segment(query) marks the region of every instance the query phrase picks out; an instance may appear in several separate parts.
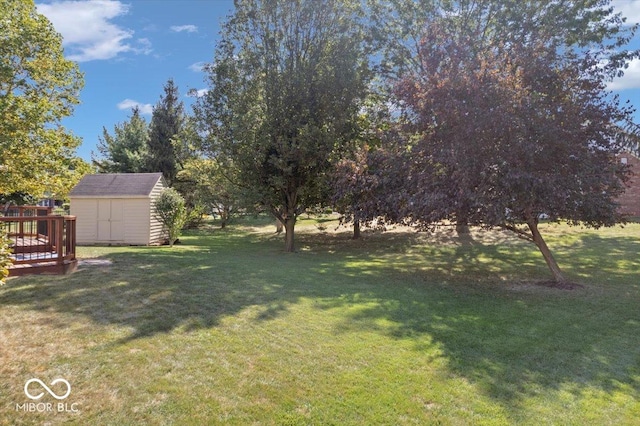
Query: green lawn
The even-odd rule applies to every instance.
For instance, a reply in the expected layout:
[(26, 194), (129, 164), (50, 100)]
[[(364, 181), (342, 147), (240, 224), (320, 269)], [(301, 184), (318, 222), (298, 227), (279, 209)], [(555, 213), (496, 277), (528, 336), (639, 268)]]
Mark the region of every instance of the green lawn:
[[(311, 221), (300, 222), (297, 254), (282, 253), (283, 243), (270, 226), (236, 226), (230, 229), (191, 232), (176, 247), (80, 247), (80, 256), (111, 259), (111, 266), (83, 266), (71, 276), (34, 276), (11, 279), (0, 290), (0, 424), (64, 424), (127, 425), (154, 424), (316, 424), (320, 425), (489, 424), (628, 425), (640, 423), (640, 224), (595, 231), (556, 225), (543, 226), (543, 232), (567, 276), (585, 287), (569, 291), (536, 285), (550, 276), (535, 246), (499, 232), (475, 233), (473, 241), (463, 244), (445, 230), (431, 236), (412, 232), (366, 233), (362, 241), (351, 241), (346, 230), (335, 232), (335, 223), (326, 224), (327, 232), (321, 233)], [(39, 401), (30, 401), (23, 391), (26, 380), (39, 377), (47, 385), (60, 376), (70, 382), (72, 391), (60, 413), (57, 400), (47, 393)], [(53, 411), (25, 412), (25, 403), (52, 403)], [(53, 393), (64, 394), (64, 385), (52, 386)], [(32, 395), (44, 390), (36, 384), (30, 385)]]

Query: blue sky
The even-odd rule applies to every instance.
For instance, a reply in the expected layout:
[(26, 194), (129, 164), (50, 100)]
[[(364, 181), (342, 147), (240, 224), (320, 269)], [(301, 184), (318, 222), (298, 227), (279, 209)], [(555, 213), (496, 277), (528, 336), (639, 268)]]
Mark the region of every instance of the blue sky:
[[(193, 99), (187, 96), (189, 89), (202, 90), (206, 87), (201, 66), (212, 59), (220, 25), (233, 9), (233, 0), (37, 0), (38, 11), (49, 18), (58, 32), (62, 34), (66, 57), (78, 62), (85, 77), (85, 87), (81, 93), (81, 104), (77, 107), (73, 116), (64, 121), (65, 126), (84, 141), (77, 154), (89, 161), (104, 127), (111, 133), (115, 124), (126, 121), (133, 106), (139, 106), (146, 119), (150, 119), (152, 106), (157, 103), (168, 79), (173, 78), (181, 93), (183, 101), (189, 110)], [(624, 100), (629, 100), (640, 111), (640, 59), (631, 64), (624, 77), (613, 82), (610, 87)], [(632, 22), (640, 22), (640, 0), (617, 0), (612, 4)], [(640, 48), (640, 35), (636, 35), (631, 47)], [(640, 122), (640, 112), (636, 112), (636, 122)]]
[(104, 125), (112, 135), (114, 125), (129, 119), (133, 105), (139, 106), (146, 119), (150, 120), (152, 107), (158, 102), (168, 78), (173, 78), (189, 111), (193, 99), (186, 95), (190, 89), (203, 90), (206, 86), (201, 66), (212, 59), (220, 25), (233, 9), (233, 0), (141, 0), (119, 1), (114, 0), (68, 1), (36, 1), (38, 11), (48, 17), (58, 32), (62, 34), (66, 57), (78, 62), (85, 79), (85, 86), (81, 93), (81, 104), (77, 106), (72, 117), (65, 119), (64, 125), (84, 141), (77, 154), (86, 160), (90, 160), (92, 151), (97, 152), (96, 146)]

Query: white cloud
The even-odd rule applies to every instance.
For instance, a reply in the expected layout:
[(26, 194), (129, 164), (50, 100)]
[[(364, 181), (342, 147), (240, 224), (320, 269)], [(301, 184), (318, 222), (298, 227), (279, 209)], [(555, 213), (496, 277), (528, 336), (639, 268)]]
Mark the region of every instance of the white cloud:
[(152, 45), (151, 41), (147, 38), (139, 38), (141, 39), (137, 39), (138, 46), (134, 47), (135, 48), (131, 49), (137, 53), (139, 53), (147, 55), (153, 52)]
[(88, 1), (70, 0), (63, 0), (50, 3), (37, 5), (38, 11), (47, 17), (53, 24), (55, 28), (63, 37), (63, 43), (69, 59), (80, 62), (113, 58), (123, 52), (143, 53), (148, 54), (150, 50), (150, 43), (148, 39), (138, 39), (139, 46), (130, 44), (129, 40), (133, 37), (134, 31), (117, 25), (109, 20), (127, 14), (129, 10), (129, 6), (117, 0), (92, 0)]
[(640, 23), (640, 0), (615, 0), (611, 3), (614, 8), (615, 12), (621, 12), (623, 16), (627, 17), (627, 24), (632, 25), (636, 23)]
[(151, 115), (153, 111), (153, 105), (149, 104), (143, 104), (137, 101), (130, 99), (126, 99), (117, 104), (117, 108), (121, 110), (129, 110), (137, 106), (141, 114)]
[(189, 69), (192, 71), (197, 72), (202, 72), (205, 65), (205, 62), (200, 61), (190, 65), (188, 68)]
[(631, 60), (628, 68), (624, 72), (624, 77), (614, 79), (613, 81), (609, 83), (607, 89), (617, 91), (629, 89), (640, 89), (640, 59), (636, 59)]
[(179, 26), (171, 26), (170, 29), (175, 32), (183, 32), (185, 31), (191, 33), (196, 32), (198, 31), (198, 27), (194, 25), (181, 25)]

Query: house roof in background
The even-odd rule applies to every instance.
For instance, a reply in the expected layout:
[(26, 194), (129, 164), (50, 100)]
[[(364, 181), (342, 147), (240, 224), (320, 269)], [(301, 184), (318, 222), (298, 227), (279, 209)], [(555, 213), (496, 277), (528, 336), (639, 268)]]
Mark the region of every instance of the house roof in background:
[(70, 192), (70, 197), (98, 197), (121, 196), (129, 197), (136, 196), (149, 196), (160, 179), (164, 183), (164, 179), (161, 173), (119, 173), (117, 174), (96, 174), (84, 176)]

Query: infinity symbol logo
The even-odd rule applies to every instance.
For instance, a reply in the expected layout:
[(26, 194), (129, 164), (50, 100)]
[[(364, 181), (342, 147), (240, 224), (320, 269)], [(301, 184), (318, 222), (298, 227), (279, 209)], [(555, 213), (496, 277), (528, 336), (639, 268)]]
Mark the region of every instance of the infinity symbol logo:
[(35, 382), (41, 385), (50, 395), (59, 400), (65, 399), (69, 396), (71, 391), (71, 387), (70, 383), (66, 380), (61, 378), (55, 380), (51, 382), (51, 386), (61, 382), (67, 386), (67, 390), (65, 394), (61, 396), (59, 396), (55, 393), (43, 382), (36, 378), (34, 378), (29, 380), (25, 383), (24, 390), (26, 396), (31, 399), (36, 400), (40, 399), (44, 394), (44, 392), (39, 393), (38, 395), (34, 395), (30, 394), (28, 388), (31, 383)]

